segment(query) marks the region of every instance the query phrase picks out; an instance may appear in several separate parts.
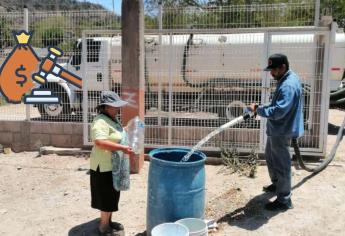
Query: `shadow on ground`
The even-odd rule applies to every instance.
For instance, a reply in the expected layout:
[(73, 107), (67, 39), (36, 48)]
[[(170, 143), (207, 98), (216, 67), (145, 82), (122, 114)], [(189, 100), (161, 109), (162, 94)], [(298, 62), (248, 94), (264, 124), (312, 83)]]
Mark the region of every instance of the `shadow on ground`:
[(146, 236), (147, 235), (145, 230), (144, 232), (136, 234), (135, 236)]
[(282, 212), (271, 212), (264, 209), (264, 205), (275, 195), (271, 193), (264, 193), (259, 195), (258, 195), (253, 198), (243, 207), (237, 209), (219, 218), (217, 222), (221, 223), (225, 222), (232, 226), (236, 226), (248, 230), (253, 231), (259, 228), (268, 222), (271, 218)]
[(97, 230), (99, 223), (99, 218), (93, 220), (74, 227), (69, 231), (68, 236), (97, 236), (99, 235)]
[[(71, 231), (68, 232), (68, 236), (99, 236), (98, 230), (98, 227), (100, 219), (98, 218), (97, 218), (93, 220), (76, 226), (69, 230)], [(122, 231), (119, 231), (112, 235), (117, 236), (123, 236), (126, 234)], [(141, 236), (140, 233), (139, 236)]]

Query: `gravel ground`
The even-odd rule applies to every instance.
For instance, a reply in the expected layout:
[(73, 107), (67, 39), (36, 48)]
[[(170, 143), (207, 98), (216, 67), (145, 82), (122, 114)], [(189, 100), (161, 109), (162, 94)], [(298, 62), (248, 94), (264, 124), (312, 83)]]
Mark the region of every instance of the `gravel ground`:
[[(345, 228), (345, 141), (343, 140), (339, 148), (336, 158), (326, 170), (311, 178), (307, 172), (293, 168), (293, 201), (295, 208), (286, 212), (277, 214), (268, 212), (263, 209), (264, 203), (273, 196), (261, 193), (262, 186), (269, 182), (266, 167), (261, 165), (258, 169), (257, 177), (253, 179), (238, 175), (220, 172), (222, 166), (206, 166), (206, 214), (208, 218), (218, 219), (219, 225), (219, 230), (211, 235), (231, 235), (242, 236), (249, 235), (316, 236), (343, 235)], [(89, 176), (87, 172), (89, 161), (87, 157), (63, 156), (49, 155), (38, 157), (36, 152), (21, 152), (23, 153), (0, 154), (0, 235), (56, 236), (67, 235), (71, 236), (92, 235), (100, 213), (90, 207)], [(140, 174), (131, 175), (131, 191), (122, 192), (120, 203), (120, 211), (114, 215), (114, 220), (121, 222), (125, 225), (126, 235), (141, 235), (145, 230), (148, 167), (150, 163), (146, 162)], [(340, 125), (345, 112), (330, 110), (330, 129)], [(328, 151), (335, 140), (335, 134), (328, 134)]]

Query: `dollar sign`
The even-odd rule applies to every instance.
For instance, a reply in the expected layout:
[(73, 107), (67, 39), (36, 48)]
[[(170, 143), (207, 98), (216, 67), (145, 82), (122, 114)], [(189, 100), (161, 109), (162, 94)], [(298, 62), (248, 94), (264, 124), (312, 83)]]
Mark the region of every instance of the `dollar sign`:
[(23, 86), (26, 82), (27, 81), (27, 77), (25, 75), (19, 74), (19, 71), (24, 71), (26, 70), (24, 66), (22, 64), (20, 67), (16, 69), (15, 73), (17, 77), (20, 77), (24, 79), (20, 81), (16, 81), (16, 84), (19, 84), (22, 88)]

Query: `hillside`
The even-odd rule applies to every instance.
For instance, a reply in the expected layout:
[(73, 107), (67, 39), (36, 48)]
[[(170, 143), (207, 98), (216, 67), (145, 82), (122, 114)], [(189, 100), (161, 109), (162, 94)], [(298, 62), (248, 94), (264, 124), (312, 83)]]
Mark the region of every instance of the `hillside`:
[(23, 9), (23, 6), (26, 5), (29, 9), (30, 10), (65, 10), (76, 10), (85, 9), (83, 10), (92, 9), (104, 9), (104, 7), (98, 4), (95, 4), (87, 2), (88, 1), (81, 2), (74, 0), (1, 0), (0, 3), (0, 10), (5, 11), (14, 11)]

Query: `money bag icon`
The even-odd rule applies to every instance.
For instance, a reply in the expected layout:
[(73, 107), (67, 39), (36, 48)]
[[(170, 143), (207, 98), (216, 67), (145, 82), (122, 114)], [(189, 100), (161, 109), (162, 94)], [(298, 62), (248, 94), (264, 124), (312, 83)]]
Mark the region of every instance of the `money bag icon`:
[(38, 68), (40, 60), (30, 45), (30, 39), (32, 35), (24, 31), (20, 31), (19, 33), (13, 32), (13, 34), (17, 42), (17, 44), (13, 49), (0, 68), (0, 91), (4, 96), (9, 103), (21, 103), (23, 95), (27, 93), (34, 85), (31, 76)]

